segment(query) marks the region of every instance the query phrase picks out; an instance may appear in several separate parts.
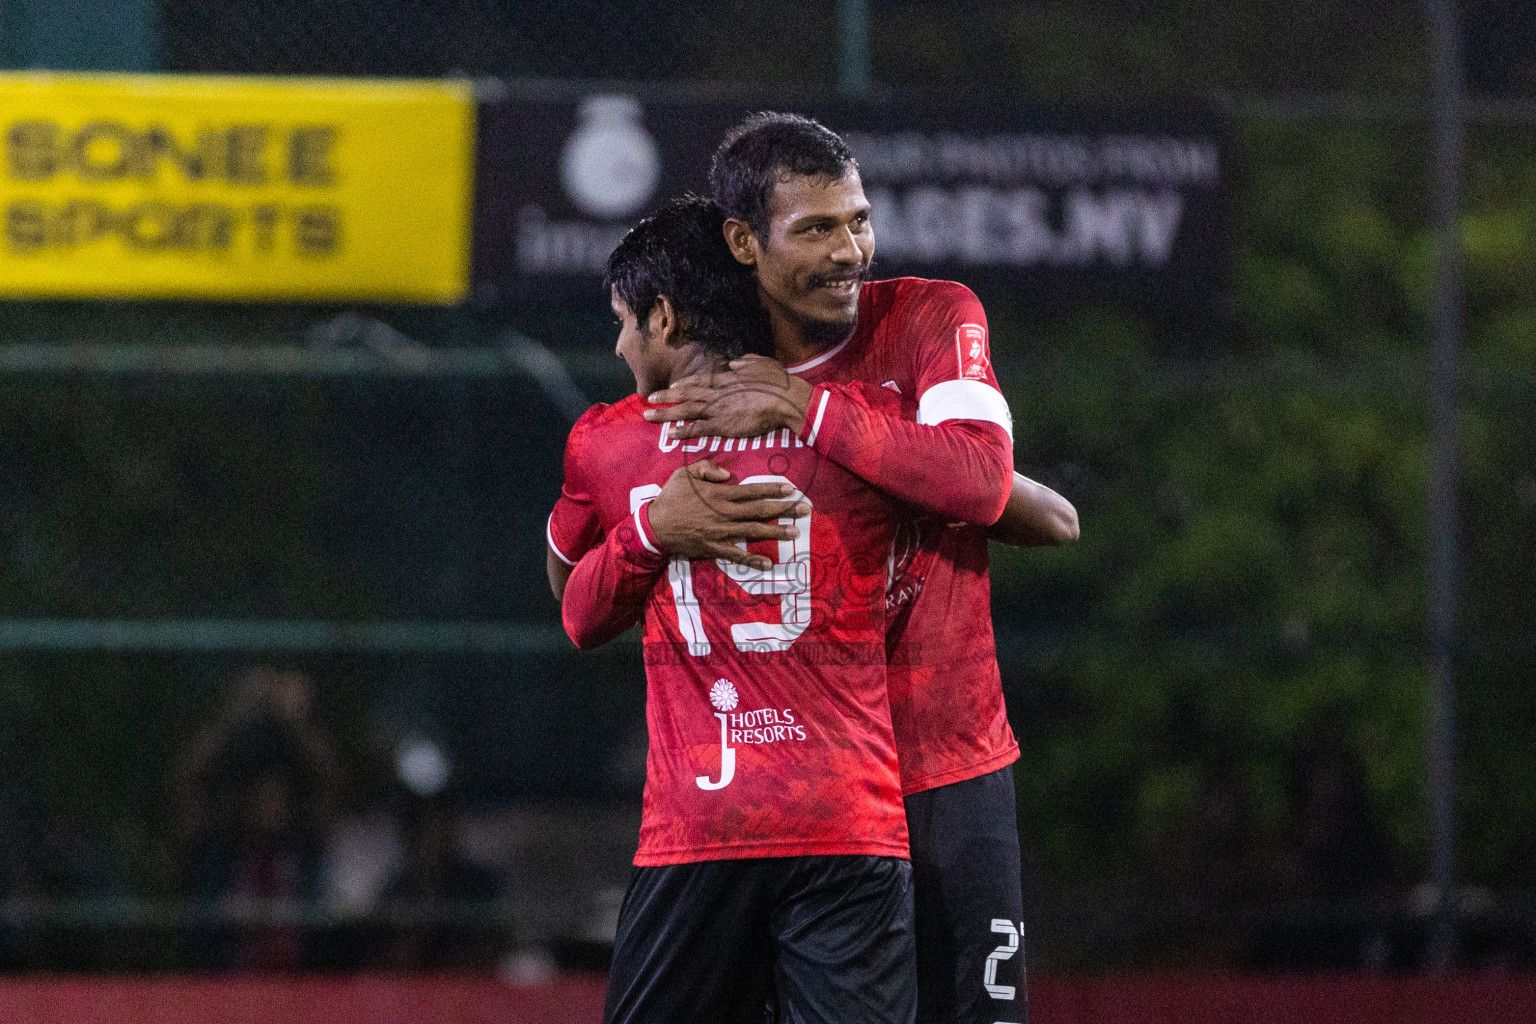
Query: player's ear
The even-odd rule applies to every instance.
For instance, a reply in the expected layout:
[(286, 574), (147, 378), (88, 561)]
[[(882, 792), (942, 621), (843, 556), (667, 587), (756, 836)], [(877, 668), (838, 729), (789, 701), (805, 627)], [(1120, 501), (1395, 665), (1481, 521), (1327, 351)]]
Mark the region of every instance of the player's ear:
[(759, 241), (747, 221), (732, 218), (725, 220), (722, 228), (727, 245), (737, 262), (749, 266), (756, 266), (759, 255)]
[(648, 338), (657, 339), (663, 345), (675, 347), (682, 342), (679, 320), (676, 310), (667, 295), (658, 295), (648, 318)]

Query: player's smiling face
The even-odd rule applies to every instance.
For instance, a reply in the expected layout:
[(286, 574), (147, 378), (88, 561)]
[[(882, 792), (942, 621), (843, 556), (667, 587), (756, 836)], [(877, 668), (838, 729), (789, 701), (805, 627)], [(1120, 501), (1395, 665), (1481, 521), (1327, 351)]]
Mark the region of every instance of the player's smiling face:
[(869, 207), (857, 169), (852, 169), (836, 181), (796, 174), (774, 184), (769, 201), (770, 218), (768, 239), (753, 239), (760, 291), (771, 313), (783, 314), (820, 335), (845, 334), (856, 322), (860, 289), (868, 273), (875, 245)]

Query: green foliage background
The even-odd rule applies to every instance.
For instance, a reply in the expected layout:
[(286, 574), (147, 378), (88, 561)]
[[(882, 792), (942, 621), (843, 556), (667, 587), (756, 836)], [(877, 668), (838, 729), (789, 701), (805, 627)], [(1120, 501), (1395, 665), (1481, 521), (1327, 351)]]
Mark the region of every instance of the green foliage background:
[[(1241, 121), (1236, 125), (1241, 181), (1235, 206), (1238, 237), (1228, 336), (1199, 355), (1176, 350), (1145, 323), (1113, 310), (1081, 310), (1046, 321), (994, 316), (994, 332), (1014, 345), (1009, 377), (1020, 468), (1035, 469), (1078, 503), (1084, 533), (1078, 545), (1043, 553), (993, 548), (996, 611), (1025, 752), (1017, 775), (1025, 835), (1046, 876), (1063, 884), (1092, 877), (1129, 876), (1165, 895), (1213, 902), (1343, 898), (1410, 885), (1425, 871), (1424, 766), (1426, 675), (1423, 665), (1427, 475), (1426, 325), (1430, 243), (1425, 226), (1425, 148), (1421, 128)], [(1503, 889), (1531, 887), (1536, 849), (1536, 786), (1527, 758), (1536, 745), (1529, 579), (1536, 568), (1536, 463), (1532, 457), (1536, 386), (1536, 153), (1519, 131), (1475, 131), (1463, 230), (1468, 308), (1462, 417), (1464, 645), (1460, 672), (1466, 877)]]

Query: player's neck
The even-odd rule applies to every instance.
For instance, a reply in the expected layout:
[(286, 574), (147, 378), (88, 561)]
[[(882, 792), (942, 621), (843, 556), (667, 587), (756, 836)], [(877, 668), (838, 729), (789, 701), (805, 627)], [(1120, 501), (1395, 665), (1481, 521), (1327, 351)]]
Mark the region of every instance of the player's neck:
[(782, 310), (769, 306), (769, 312), (775, 355), (780, 363), (790, 366), (809, 360), (846, 340), (858, 326), (856, 320), (845, 325), (841, 324), (808, 323)]
[(696, 344), (690, 344), (681, 356), (672, 371), (668, 385), (692, 375), (723, 369), (726, 361), (716, 354)]

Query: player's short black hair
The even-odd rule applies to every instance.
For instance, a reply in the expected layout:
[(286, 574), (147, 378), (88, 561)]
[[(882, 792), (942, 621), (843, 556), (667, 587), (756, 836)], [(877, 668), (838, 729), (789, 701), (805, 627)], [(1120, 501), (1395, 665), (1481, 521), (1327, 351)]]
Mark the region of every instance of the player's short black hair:
[(724, 215), (718, 205), (708, 198), (690, 194), (673, 200), (629, 230), (607, 260), (606, 282), (638, 319), (643, 330), (659, 296), (666, 295), (678, 316), (684, 338), (724, 357), (733, 358), (746, 354), (773, 354), (768, 317), (759, 300), (754, 275), (732, 257), (723, 237)]
[(795, 114), (764, 112), (751, 115), (729, 132), (714, 153), (709, 177), (714, 198), (729, 218), (744, 220), (760, 239), (766, 239), (769, 229), (769, 208), (772, 186), (792, 176), (807, 176), (830, 181), (840, 180), (858, 165), (850, 149), (836, 133), (810, 118)]

